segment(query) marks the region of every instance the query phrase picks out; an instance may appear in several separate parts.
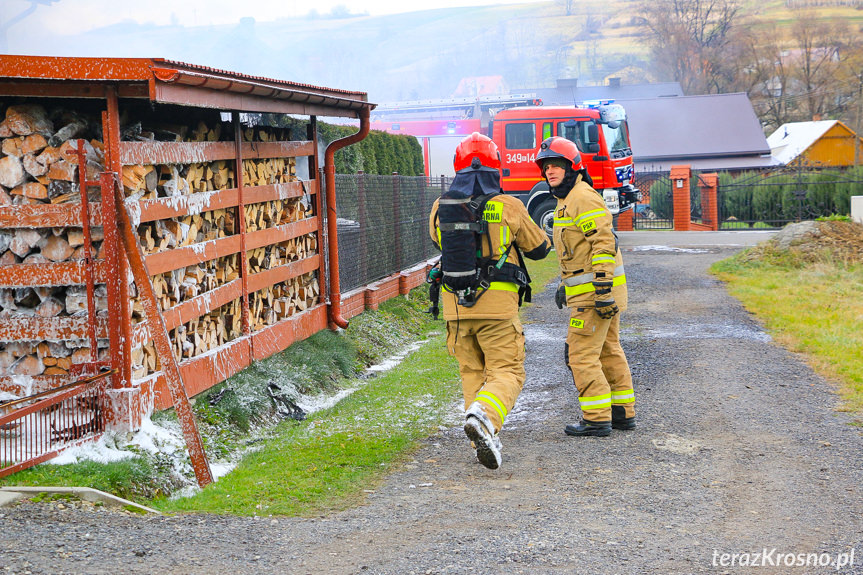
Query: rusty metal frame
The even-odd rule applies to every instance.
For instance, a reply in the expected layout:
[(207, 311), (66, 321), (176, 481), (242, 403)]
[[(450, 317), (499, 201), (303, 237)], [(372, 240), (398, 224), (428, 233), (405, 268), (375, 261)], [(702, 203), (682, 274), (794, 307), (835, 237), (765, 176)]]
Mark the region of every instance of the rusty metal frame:
[(89, 88), (94, 83), (116, 83), (123, 97), (149, 98), (152, 102), (228, 110), (289, 114), (335, 116), (357, 118), (361, 112), (375, 106), (368, 102), (366, 93), (327, 88), (254, 76), (157, 58), (80, 58), (0, 55), (0, 76), (3, 80), (3, 93), (22, 95), (33, 93), (50, 97), (67, 97), (74, 91), (76, 97), (104, 98), (100, 92)]
[(232, 121), (234, 125), (235, 139), (235, 179), (237, 190), (237, 215), (235, 219), (235, 223), (240, 240), (240, 273), (242, 285), (241, 308), (241, 320), (242, 332), (245, 336), (251, 333), (248, 282), (248, 264), (246, 244), (246, 219), (245, 204), (243, 194), (245, 186), (244, 177), (242, 135), (239, 113), (235, 110), (232, 114)]
[(98, 360), (98, 343), (96, 335), (96, 319), (94, 261), (92, 255), (92, 245), (89, 210), (88, 190), (89, 186), (99, 186), (99, 182), (86, 180), (87, 175), (85, 149), (85, 140), (78, 138), (76, 153), (78, 165), (79, 184), (81, 199), (81, 214), (82, 230), (84, 238), (84, 262), (86, 277), (88, 328), (91, 362), (95, 364)]
[(132, 226), (123, 196), (123, 189), (118, 173), (103, 172), (101, 176), (103, 200), (109, 195), (113, 196), (118, 229), (147, 318), (163, 371), (166, 377), (176, 413), (179, 419), (197, 481), (201, 487), (213, 482), (213, 477), (180, 372), (172, 350), (166, 325), (155, 296), (143, 253)]
[[(107, 193), (102, 182), (102, 217), (104, 233), (104, 251), (107, 269), (106, 285), (109, 310), (109, 343), (112, 368), (118, 369), (119, 375), (114, 382), (114, 389), (125, 388), (131, 386), (131, 320), (128, 275), (128, 269), (123, 252), (122, 240), (117, 225), (115, 197), (112, 193)], [(103, 123), (105, 167), (108, 172), (121, 173), (121, 167), (119, 142), (121, 138), (118, 97), (114, 86), (106, 86), (105, 91), (107, 109), (103, 114)]]
[[(27, 403), (35, 402), (0, 415), (0, 478), (34, 466), (52, 458), (64, 450), (99, 437), (105, 428), (105, 379), (117, 373), (112, 369), (59, 387), (1, 404), (0, 409), (6, 409)], [(92, 404), (93, 419), (83, 425), (78, 424), (73, 415), (69, 442), (56, 449), (40, 449), (61, 440), (66, 428), (52, 429), (53, 422), (46, 428), (41, 414), (60, 410), (61, 405), (68, 400), (84, 396), (88, 392), (92, 393), (85, 401)], [(14, 453), (4, 452), (5, 448), (23, 454), (25, 445), (9, 436), (17, 430), (22, 422), (32, 419), (36, 425), (36, 436), (24, 439), (28, 451), (36, 451), (37, 454), (8, 466), (2, 467), (6, 462), (14, 461)], [(44, 434), (47, 430), (49, 435), (59, 435), (56, 439), (49, 437), (46, 443)], [(61, 417), (66, 424), (70, 418)]]

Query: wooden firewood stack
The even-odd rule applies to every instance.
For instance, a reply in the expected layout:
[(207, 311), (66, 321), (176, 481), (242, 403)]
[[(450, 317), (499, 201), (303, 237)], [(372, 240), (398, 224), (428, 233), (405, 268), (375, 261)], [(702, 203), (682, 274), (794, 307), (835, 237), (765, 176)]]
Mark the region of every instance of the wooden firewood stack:
[[(189, 164), (124, 166), (123, 181), (126, 195), (142, 200), (177, 197), (229, 189), (237, 185), (232, 161), (217, 161)], [(166, 219), (141, 223), (137, 229), (143, 252), (148, 255), (231, 236), (237, 233), (236, 208), (219, 208)], [(236, 254), (153, 276), (154, 291), (162, 309), (168, 310), (239, 278), (240, 267)], [(319, 288), (315, 272), (250, 294), (250, 329), (256, 330), (309, 308), (319, 302)], [(238, 299), (213, 312), (171, 330), (175, 356), (181, 360), (199, 355), (241, 335), (241, 307)], [(300, 221), (313, 216), (312, 207), (298, 197), (246, 204), (244, 211), (246, 233), (269, 229)], [(286, 241), (249, 250), (247, 254), (248, 272), (253, 275), (317, 254), (317, 237), (313, 232)], [(296, 163), (294, 157), (243, 160), (243, 182), (247, 189), (296, 181)], [(134, 377), (144, 377), (159, 369), (152, 342), (147, 341), (132, 352)], [(224, 134), (220, 128), (200, 122), (183, 138), (188, 141), (216, 141)], [(281, 131), (261, 128), (243, 129), (243, 141), (277, 141), (285, 135)], [(142, 305), (133, 299), (134, 320), (143, 321)], [(148, 133), (145, 128), (138, 137)]]
[[(42, 104), (9, 105), (3, 113), (0, 131), (0, 207), (32, 206), (80, 202), (78, 178), (77, 138), (92, 134), (98, 118), (88, 118), (60, 107), (48, 110)], [(7, 266), (81, 261), (84, 257), (84, 237), (81, 227), (53, 228), (26, 227), (0, 229), (0, 265)], [(12, 341), (0, 342), (0, 376), (67, 375), (71, 364), (90, 361), (89, 342), (85, 340), (43, 341), (16, 338)], [(80, 317), (86, 314), (87, 299), (84, 285), (69, 286), (0, 287), (0, 321), (16, 322)], [(88, 140), (85, 146), (87, 178), (93, 180), (104, 169), (103, 146), (99, 140)], [(102, 258), (103, 229), (94, 226), (91, 231), (93, 257)], [(96, 312), (102, 314), (107, 311), (105, 285), (96, 288)], [(107, 342), (100, 342), (100, 360), (107, 357)], [(89, 200), (98, 201), (99, 191), (95, 188), (89, 191)]]
[[(4, 107), (0, 103), (0, 206), (32, 206), (80, 202), (79, 169), (86, 169), (86, 180), (95, 181), (104, 169), (103, 142), (88, 138), (101, 130), (101, 119), (56, 107), (29, 104)], [(138, 223), (139, 243), (147, 256), (235, 236), (240, 228), (238, 207), (208, 209), (207, 194), (235, 188), (238, 180), (234, 160), (221, 160), (183, 164), (140, 164), (123, 166), (121, 177), (125, 196), (144, 203), (160, 202), (169, 207), (174, 198), (195, 197), (198, 207), (173, 217)], [(84, 258), (84, 237), (82, 227), (0, 229), (0, 265), (76, 262)], [(163, 312), (188, 303), (237, 280), (241, 272), (240, 254), (234, 253), (152, 276), (153, 288)], [(17, 339), (0, 343), (0, 376), (67, 374), (71, 364), (91, 361), (87, 340), (33, 341)], [(48, 287), (0, 287), (0, 320), (81, 318), (87, 315), (86, 287), (79, 285)], [(242, 300), (237, 299), (170, 330), (176, 357), (183, 360), (205, 353), (242, 335)], [(314, 270), (253, 293), (249, 297), (251, 330), (258, 330), (308, 309), (320, 301), (318, 274)], [(147, 126), (126, 118), (122, 132), (125, 140), (147, 141), (206, 142), (230, 141), (234, 137), (218, 122), (193, 121), (188, 125)], [(288, 226), (314, 217), (312, 206), (299, 197), (245, 204), (242, 215), (247, 234)], [(248, 274), (264, 273), (318, 254), (317, 227), (314, 231), (247, 251)], [(241, 167), (245, 189), (282, 185), (296, 180), (295, 158), (244, 159)], [(160, 369), (152, 341), (143, 341), (132, 348), (133, 377), (146, 377)], [(280, 142), (286, 139), (285, 130), (256, 127), (242, 129), (243, 142)], [(92, 256), (104, 260), (104, 235), (102, 227), (91, 227)], [(95, 290), (95, 308), (102, 319), (108, 313), (106, 286), (100, 283)], [(132, 327), (144, 320), (143, 306), (131, 285)], [(82, 136), (85, 140), (86, 165), (79, 167), (75, 147)], [(92, 211), (99, 210), (100, 191), (97, 186), (87, 191)], [(107, 341), (99, 340), (99, 359), (107, 359)]]

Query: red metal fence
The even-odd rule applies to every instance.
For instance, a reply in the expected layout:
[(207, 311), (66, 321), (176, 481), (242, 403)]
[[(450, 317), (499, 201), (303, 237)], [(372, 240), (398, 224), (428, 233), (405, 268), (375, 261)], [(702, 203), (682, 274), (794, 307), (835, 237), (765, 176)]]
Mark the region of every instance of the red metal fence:
[(113, 372), (105, 372), (55, 389), (37, 393), (30, 396), (0, 404), (0, 477), (4, 477), (52, 458), (65, 449), (98, 438), (105, 429), (106, 396), (105, 391)]

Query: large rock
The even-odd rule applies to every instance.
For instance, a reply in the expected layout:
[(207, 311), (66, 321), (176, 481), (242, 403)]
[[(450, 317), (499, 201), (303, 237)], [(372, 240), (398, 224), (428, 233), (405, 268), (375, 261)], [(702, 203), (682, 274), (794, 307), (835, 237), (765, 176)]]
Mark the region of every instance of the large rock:
[(809, 237), (817, 237), (820, 233), (818, 223), (810, 220), (786, 225), (783, 229), (778, 232), (774, 238), (779, 249), (787, 249), (793, 245), (798, 244), (804, 241)]

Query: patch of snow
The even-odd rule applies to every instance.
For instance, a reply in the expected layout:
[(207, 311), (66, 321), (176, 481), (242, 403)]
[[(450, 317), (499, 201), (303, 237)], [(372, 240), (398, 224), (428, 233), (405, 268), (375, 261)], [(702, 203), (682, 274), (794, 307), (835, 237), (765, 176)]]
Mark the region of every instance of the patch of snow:
[(566, 311), (561, 311), (561, 319), (558, 325), (551, 328), (537, 324), (527, 324), (523, 326), (526, 341), (528, 345), (532, 342), (547, 341), (557, 341), (562, 345), (566, 338), (568, 315)]
[(185, 455), (185, 443), (179, 425), (175, 423), (165, 422), (163, 427), (147, 419), (142, 424), (141, 428), (127, 439), (123, 438), (123, 434), (112, 432), (105, 432), (98, 441), (67, 449), (46, 463), (57, 465), (71, 464), (86, 460), (104, 463), (128, 459), (135, 456), (135, 452), (127, 448), (132, 447), (153, 454), (174, 454), (181, 453)]
[(330, 396), (324, 395), (311, 397), (307, 396), (301, 396), (299, 400), (295, 402), (298, 406), (304, 410), (307, 414), (311, 414), (332, 407), (344, 398), (349, 396), (361, 387), (353, 387), (341, 390), (335, 394)]
[(116, 434), (109, 432), (104, 434), (94, 443), (88, 443), (68, 449), (62, 452), (56, 457), (46, 463), (53, 465), (64, 465), (77, 463), (81, 461), (88, 460), (100, 463), (109, 463), (129, 459), (135, 456), (134, 453), (123, 449), (118, 443)]
[(230, 462), (228, 463), (210, 463), (211, 470), (214, 480), (217, 480), (222, 477), (226, 475), (236, 467), (236, 462)]
[(160, 425), (156, 425), (152, 420), (146, 419), (142, 424), (139, 430), (134, 433), (128, 444), (153, 454), (162, 453), (173, 453), (179, 450), (185, 450), (185, 442), (182, 435), (182, 431), (178, 423), (174, 422), (164, 422)]
[(710, 251), (706, 249), (686, 248), (682, 248), (660, 245), (646, 245), (642, 246), (634, 246), (630, 249), (633, 251), (664, 251), (686, 253), (707, 253)]
[(749, 339), (765, 343), (771, 341), (771, 336), (762, 330), (739, 325), (715, 324), (698, 324), (696, 325), (683, 325), (677, 326), (673, 329), (656, 329), (642, 326), (639, 330), (639, 337), (655, 338), (716, 339), (728, 338), (733, 339)]
[(385, 372), (395, 367), (399, 364), (410, 354), (422, 347), (429, 340), (424, 340), (413, 343), (401, 352), (383, 361), (382, 363), (371, 366), (365, 370), (366, 374)]

